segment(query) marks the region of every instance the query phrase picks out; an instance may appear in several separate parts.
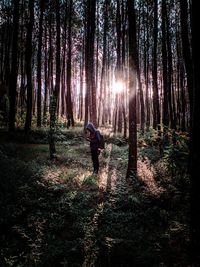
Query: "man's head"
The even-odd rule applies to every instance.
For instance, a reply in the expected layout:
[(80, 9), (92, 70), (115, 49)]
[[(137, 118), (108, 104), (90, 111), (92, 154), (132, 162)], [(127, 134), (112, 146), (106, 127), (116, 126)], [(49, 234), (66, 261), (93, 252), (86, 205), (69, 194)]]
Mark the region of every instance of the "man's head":
[(89, 132), (94, 134), (96, 130), (93, 124), (94, 123), (89, 122), (86, 127), (86, 128)]

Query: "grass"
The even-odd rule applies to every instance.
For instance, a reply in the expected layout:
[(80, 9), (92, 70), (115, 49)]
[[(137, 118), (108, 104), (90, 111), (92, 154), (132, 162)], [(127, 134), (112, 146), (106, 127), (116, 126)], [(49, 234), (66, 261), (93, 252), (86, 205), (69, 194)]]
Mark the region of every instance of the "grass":
[(88, 143), (77, 137), (80, 130), (68, 132), (69, 139), (57, 142), (57, 158), (53, 161), (49, 161), (49, 149), (47, 144), (23, 144), (15, 141), (11, 143), (4, 139), (0, 144), (0, 203), (1, 207), (0, 226), (0, 266), (8, 267), (15, 266), (38, 267), (61, 266), (111, 266), (115, 267), (142, 266), (189, 266), (187, 253), (188, 243), (188, 202), (189, 181), (187, 175), (171, 177), (167, 170), (165, 160), (159, 159), (156, 148), (152, 147), (139, 148), (138, 177), (133, 177), (132, 184), (126, 184), (125, 178), (128, 150), (126, 145), (118, 146), (118, 141), (111, 144), (107, 143), (106, 150), (100, 155), (100, 174), (92, 177), (92, 167)]

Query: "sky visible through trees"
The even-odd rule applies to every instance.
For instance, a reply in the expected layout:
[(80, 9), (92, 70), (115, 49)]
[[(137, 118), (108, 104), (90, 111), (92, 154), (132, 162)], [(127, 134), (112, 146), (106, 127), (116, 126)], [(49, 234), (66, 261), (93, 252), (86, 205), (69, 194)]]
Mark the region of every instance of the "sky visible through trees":
[[(29, 108), (32, 114), (37, 117), (37, 126), (45, 125), (50, 105), (50, 97), (56, 90), (58, 95), (57, 112), (58, 116), (66, 119), (69, 127), (74, 120), (95, 120), (98, 125), (112, 124), (115, 131), (122, 132), (128, 115), (128, 95), (131, 90), (128, 83), (129, 75), (129, 52), (128, 13), (127, 4), (125, 0), (111, 1), (99, 1), (92, 7), (93, 1), (30, 1), (1, 1), (1, 52), (1, 99), (8, 97), (10, 101), (10, 128), (14, 128), (13, 121), (18, 113), (22, 118), (27, 113), (31, 121)], [(135, 53), (137, 82), (136, 86), (138, 123), (142, 131), (146, 127), (152, 126), (156, 128), (160, 125), (176, 129), (185, 130), (189, 128), (190, 120), (189, 114), (192, 96), (190, 85), (191, 68), (186, 66), (191, 61), (190, 48), (191, 30), (189, 25), (190, 19), (190, 6), (186, 3), (182, 8), (183, 3), (174, 1), (136, 1), (134, 6), (136, 14), (135, 22), (136, 26), (136, 44)], [(188, 24), (185, 18), (185, 13), (188, 18)], [(29, 78), (31, 74), (31, 89)], [(1, 100), (1, 110), (4, 104)], [(31, 11), (31, 4), (33, 4), (33, 11)], [(31, 58), (31, 64), (27, 63)], [(30, 93), (33, 99), (30, 101)]]

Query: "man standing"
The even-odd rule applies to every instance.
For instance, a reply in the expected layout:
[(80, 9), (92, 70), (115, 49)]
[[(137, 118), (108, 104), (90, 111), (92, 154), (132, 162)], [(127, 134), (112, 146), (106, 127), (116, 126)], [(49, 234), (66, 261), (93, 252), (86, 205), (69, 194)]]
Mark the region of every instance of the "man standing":
[(98, 131), (97, 130), (92, 123), (88, 123), (86, 127), (86, 129), (88, 132), (88, 136), (87, 140), (90, 141), (91, 156), (93, 164), (93, 174), (98, 174), (99, 168), (99, 157), (100, 151), (99, 146), (100, 140), (98, 135)]

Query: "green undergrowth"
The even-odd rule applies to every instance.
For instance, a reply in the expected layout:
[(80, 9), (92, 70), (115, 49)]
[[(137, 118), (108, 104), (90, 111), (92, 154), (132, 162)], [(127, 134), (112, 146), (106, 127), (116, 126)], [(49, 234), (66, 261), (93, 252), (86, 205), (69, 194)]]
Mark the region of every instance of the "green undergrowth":
[[(188, 265), (188, 254), (189, 180), (187, 174), (181, 169), (172, 176), (168, 158), (166, 153), (161, 159), (158, 147), (146, 142), (145, 138), (139, 141), (140, 145), (138, 150), (139, 160), (139, 168), (143, 168), (143, 176), (134, 177), (126, 184), (125, 176), (127, 167), (128, 149), (127, 144), (119, 145), (118, 141), (111, 142), (107, 134), (106, 150), (100, 154), (100, 173), (97, 177), (92, 175), (92, 166), (90, 152), (88, 143), (80, 137), (81, 130), (76, 129), (70, 132), (66, 131), (68, 137), (56, 143), (57, 158), (50, 162), (48, 145), (42, 142), (26, 143), (15, 140), (9, 141), (5, 139), (0, 144), (0, 204), (1, 208), (0, 223), (0, 266), (7, 267), (15, 266), (36, 267), (62, 266), (66, 267), (89, 266), (111, 266), (115, 267), (144, 266), (178, 266), (183, 267)], [(39, 136), (45, 136), (44, 132)], [(33, 140), (37, 140), (33, 134)], [(186, 161), (186, 157), (182, 160)]]

